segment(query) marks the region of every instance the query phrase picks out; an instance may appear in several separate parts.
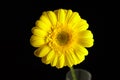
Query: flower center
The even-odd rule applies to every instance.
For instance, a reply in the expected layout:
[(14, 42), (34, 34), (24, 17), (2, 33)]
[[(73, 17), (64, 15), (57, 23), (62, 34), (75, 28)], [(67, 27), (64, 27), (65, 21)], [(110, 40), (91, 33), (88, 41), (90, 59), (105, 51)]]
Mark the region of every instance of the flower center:
[(63, 32), (58, 33), (57, 37), (57, 41), (59, 45), (66, 45), (68, 43), (69, 39), (69, 34), (67, 32), (61, 31)]

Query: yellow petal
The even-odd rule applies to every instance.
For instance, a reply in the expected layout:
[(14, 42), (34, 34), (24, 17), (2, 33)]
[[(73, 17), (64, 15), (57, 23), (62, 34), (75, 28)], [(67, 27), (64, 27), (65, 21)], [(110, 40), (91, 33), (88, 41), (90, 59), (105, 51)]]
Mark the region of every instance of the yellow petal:
[(48, 33), (42, 30), (38, 27), (34, 27), (32, 28), (32, 32), (35, 36), (36, 35), (40, 37), (45, 37), (47, 34)]
[(40, 54), (39, 56), (42, 57), (46, 56), (49, 52), (51, 49), (50, 47), (46, 46), (45, 46), (41, 49)]
[(56, 66), (58, 61), (58, 55), (56, 54), (55, 53), (54, 58), (51, 64), (52, 66)]
[(63, 9), (66, 15), (67, 11), (66, 9), (65, 9)]
[(43, 63), (47, 64), (51, 64), (49, 63), (51, 62), (46, 60), (46, 55), (45, 57), (41, 57), (43, 58), (41, 59)]
[(30, 39), (30, 41), (31, 45), (35, 47), (39, 47), (44, 44), (45, 44), (45, 42), (44, 38), (38, 37), (40, 36), (32, 35)]
[(41, 48), (40, 46), (39, 48), (34, 51), (34, 55), (37, 57), (39, 57), (40, 52)]
[[(63, 10), (65, 13), (66, 15), (67, 11), (66, 9), (57, 9), (59, 10), (54, 10), (54, 12), (57, 16), (58, 15), (58, 11), (61, 10)], [(58, 16), (57, 17), (58, 19)]]
[(75, 28), (80, 31), (87, 30), (89, 26), (89, 25), (86, 20), (82, 19), (77, 23)]
[(46, 63), (46, 57), (42, 57), (42, 60), (41, 58), (42, 63)]
[(59, 68), (62, 68), (63, 67), (65, 62), (64, 55), (62, 54), (59, 58)]
[(54, 10), (55, 15), (57, 15), (58, 14), (58, 10)]
[(78, 58), (75, 54), (73, 50), (69, 50), (69, 54), (70, 54), (75, 65), (78, 64)]
[(47, 14), (47, 12), (43, 12), (42, 17), (41, 15), (40, 20), (44, 22), (48, 27), (52, 27), (50, 26), (52, 25)]
[(66, 14), (66, 19), (65, 17), (67, 24), (69, 20), (69, 19), (71, 16), (73, 12), (71, 11), (73, 10), (68, 10)]
[(80, 31), (79, 34), (78, 34), (80, 38), (93, 38), (93, 35), (91, 31), (90, 30), (86, 30), (84, 31)]
[(60, 23), (64, 23), (65, 21), (65, 17), (66, 15), (64, 9), (60, 9), (59, 8), (58, 13), (57, 17), (58, 15), (58, 20)]
[(66, 61), (66, 64), (70, 67), (72, 67), (73, 63), (74, 63), (72, 59), (71, 54), (67, 53), (66, 53), (65, 57)]
[(80, 63), (85, 60), (85, 56), (83, 55), (81, 55), (81, 53), (76, 51), (75, 53), (79, 60), (78, 64), (79, 63)]
[(90, 38), (84, 38), (79, 40), (79, 44), (85, 47), (92, 47), (94, 43), (94, 39)]
[(93, 46), (93, 43), (94, 41), (92, 32), (89, 30), (87, 30), (79, 32), (78, 36), (79, 35), (78, 43), (85, 47), (89, 47)]
[(55, 50), (51, 50), (46, 57), (48, 62), (50, 60), (54, 57), (55, 52), (53, 51)]
[(37, 56), (42, 57), (43, 57), (47, 55), (51, 49), (51, 48), (46, 45), (47, 46), (43, 46), (40, 51), (40, 54)]
[(68, 24), (70, 24), (72, 28), (76, 27), (76, 25), (81, 19), (79, 15), (79, 13), (75, 12), (74, 12), (71, 16), (68, 22)]
[(57, 18), (54, 12), (53, 11), (49, 11), (47, 12), (50, 22), (53, 24), (51, 25), (56, 25), (57, 19)]
[(78, 44), (77, 43), (75, 50), (75, 51), (81, 53), (79, 54), (86, 56), (84, 55), (88, 55), (88, 50), (82, 46)]
[(51, 28), (49, 28), (51, 27), (47, 25), (47, 24), (40, 20), (37, 20), (36, 22), (36, 26), (45, 31), (50, 31)]

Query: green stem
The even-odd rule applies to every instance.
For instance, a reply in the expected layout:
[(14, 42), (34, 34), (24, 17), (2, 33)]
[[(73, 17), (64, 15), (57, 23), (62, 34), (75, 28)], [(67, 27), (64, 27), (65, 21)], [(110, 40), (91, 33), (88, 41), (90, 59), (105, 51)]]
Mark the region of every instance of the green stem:
[(73, 80), (77, 80), (75, 72), (73, 67), (70, 67), (71, 73)]

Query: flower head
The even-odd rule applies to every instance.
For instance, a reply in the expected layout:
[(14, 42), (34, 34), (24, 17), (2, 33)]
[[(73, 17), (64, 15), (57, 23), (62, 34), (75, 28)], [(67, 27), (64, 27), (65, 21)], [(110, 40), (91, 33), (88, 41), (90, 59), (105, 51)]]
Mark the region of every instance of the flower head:
[(41, 15), (40, 19), (36, 21), (35, 27), (32, 28), (32, 32), (33, 34), (30, 39), (30, 42), (32, 46), (37, 48), (34, 52), (35, 56), (40, 57), (43, 63), (47, 64), (51, 64), (51, 66), (54, 66), (58, 68), (61, 68), (65, 66), (71, 67), (80, 63), (84, 60), (86, 55), (88, 55), (88, 49), (87, 51), (86, 47), (92, 47), (94, 41), (92, 32), (89, 30), (87, 30), (89, 26), (86, 20), (82, 19), (79, 14), (78, 12), (74, 12), (71, 10), (61, 9), (57, 9), (59, 10), (50, 11), (46, 11)]

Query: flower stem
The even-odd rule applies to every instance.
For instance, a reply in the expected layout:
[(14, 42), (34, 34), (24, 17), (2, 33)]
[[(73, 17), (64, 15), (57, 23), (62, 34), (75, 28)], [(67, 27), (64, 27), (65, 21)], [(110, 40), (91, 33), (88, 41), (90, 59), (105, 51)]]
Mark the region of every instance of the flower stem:
[(75, 72), (73, 67), (70, 67), (71, 73), (73, 80), (77, 80)]

